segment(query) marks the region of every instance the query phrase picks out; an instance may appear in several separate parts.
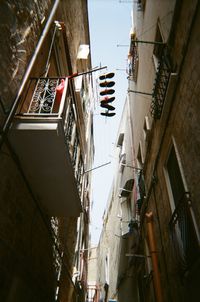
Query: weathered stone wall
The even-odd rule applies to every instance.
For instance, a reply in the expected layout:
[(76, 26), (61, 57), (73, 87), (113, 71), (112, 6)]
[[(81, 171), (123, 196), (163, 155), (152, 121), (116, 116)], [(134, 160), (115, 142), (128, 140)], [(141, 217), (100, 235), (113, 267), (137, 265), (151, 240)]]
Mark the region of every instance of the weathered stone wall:
[(4, 148), (1, 152), (0, 169), (1, 173), (0, 184), (1, 188), (0, 193), (0, 245), (0, 264), (1, 270), (0, 285), (0, 301), (52, 301), (53, 293), (55, 284), (53, 266), (52, 243), (46, 227), (39, 213), (36, 205), (31, 197), (15, 163), (7, 149)]
[[(69, 0), (68, 2), (68, 6), (64, 8), (63, 13), (64, 18), (66, 21), (67, 27), (66, 25), (66, 30), (70, 52), (70, 56), (73, 68), (74, 68), (73, 72), (77, 72), (76, 68), (77, 64), (76, 60), (78, 48), (80, 44), (89, 44), (89, 37), (88, 33), (84, 28), (88, 25), (87, 12), (87, 1), (83, 0)], [(70, 7), (70, 9), (67, 8)]]
[[(0, 97), (6, 109), (9, 110), (16, 94), (19, 88), (20, 83), (22, 79), (28, 63), (41, 33), (41, 31), (45, 23), (46, 18), (49, 12), (53, 1), (52, 0), (32, 1), (25, 1), (27, 0), (19, 1), (16, 0), (12, 1), (7, 1), (3, 0), (0, 5), (0, 39), (1, 43), (0, 54), (1, 65), (0, 76)], [(1, 124), (2, 120), (5, 116), (2, 114), (2, 110), (0, 108), (0, 118)]]
[(147, 191), (150, 195), (147, 206), (146, 211), (153, 211), (155, 220), (156, 240), (158, 245), (159, 261), (161, 276), (161, 281), (164, 286), (163, 293), (165, 301), (194, 301), (199, 294), (198, 287), (193, 280), (197, 279), (200, 273), (198, 264), (193, 272), (194, 274), (186, 286), (180, 275), (173, 254), (173, 246), (170, 238), (169, 223), (172, 216), (172, 209), (170, 205), (170, 198), (164, 170), (172, 141), (174, 139), (179, 155), (185, 181), (187, 185), (187, 189), (191, 194), (192, 204), (199, 230), (200, 209), (199, 204), (199, 173), (200, 167), (199, 162), (200, 158), (199, 151), (199, 135), (200, 131), (199, 118), (200, 111), (198, 101), (200, 93), (200, 86), (199, 81), (200, 71), (198, 62), (200, 47), (199, 41), (200, 41), (199, 27), (200, 23), (200, 11), (199, 6), (196, 11), (196, 1), (191, 2), (190, 4), (186, 1), (181, 1), (176, 18), (171, 39), (170, 51), (173, 67), (173, 71), (178, 73), (177, 83), (174, 89), (174, 94), (169, 104), (165, 104), (162, 115), (160, 120), (154, 121), (151, 132), (151, 142), (147, 150), (147, 154), (145, 166), (145, 176)]
[[(10, 302), (14, 301), (27, 302), (54, 301), (56, 283), (53, 262), (53, 252), (51, 236), (48, 231), (49, 219), (45, 214), (45, 223), (40, 213), (41, 205), (39, 210), (31, 195), (14, 159), (14, 155), (4, 145), (0, 152), (0, 206), (1, 210), (0, 219), (0, 266), (1, 270), (0, 285), (0, 300)], [(49, 0), (22, 1), (0, 1), (0, 39), (1, 43), (0, 54), (1, 65), (0, 74), (0, 97), (6, 109), (10, 109), (13, 101), (17, 94), (28, 64), (33, 54), (39, 38), (47, 20), (54, 1)], [(55, 19), (65, 22), (68, 35), (70, 35), (69, 47), (70, 49), (72, 69), (76, 71), (76, 62), (77, 48), (79, 44), (88, 42), (88, 35), (84, 19), (86, 0), (80, 5), (80, 1), (61, 1)], [(60, 301), (70, 301), (71, 289), (69, 278), (74, 257), (73, 253), (76, 241), (76, 219), (63, 219), (60, 223), (60, 239), (65, 255), (65, 268), (62, 274), (63, 287), (61, 289), (63, 297)], [(41, 50), (31, 74), (38, 77), (44, 69), (44, 63), (47, 57), (50, 38), (49, 36)], [(0, 106), (0, 128), (3, 124), (6, 116)]]
[[(161, 200), (164, 208), (160, 206), (160, 211), (162, 227), (163, 240), (166, 258), (170, 259), (170, 252), (169, 235), (169, 231), (167, 228), (170, 216), (169, 204), (164, 196), (168, 197), (168, 192), (164, 195), (162, 190), (166, 190), (166, 184), (163, 172), (163, 164), (166, 160), (167, 154), (172, 137), (174, 138), (180, 158), (181, 163), (183, 170), (183, 175), (187, 185), (187, 189), (191, 194), (192, 205), (199, 230), (200, 226), (199, 222), (200, 217), (199, 196), (200, 192), (198, 182), (199, 184), (200, 158), (199, 150), (200, 142), (199, 137), (200, 131), (199, 118), (200, 110), (198, 101), (200, 93), (200, 87), (199, 80), (200, 72), (199, 65), (197, 64), (200, 48), (200, 44), (196, 42), (200, 40), (199, 28), (200, 22), (200, 9), (195, 17), (195, 21), (190, 33), (188, 28), (183, 39), (186, 43), (183, 48), (183, 60), (180, 72), (180, 78), (177, 85), (177, 89), (175, 97), (173, 100), (173, 105), (167, 129), (162, 148), (160, 162), (158, 169), (160, 176), (160, 194), (158, 194), (158, 200)], [(199, 295), (199, 291), (193, 280), (189, 281), (191, 287), (185, 289), (174, 285), (181, 281), (175, 269), (169, 266), (170, 274), (175, 277), (173, 283), (173, 278), (170, 279), (170, 284), (172, 292), (181, 291), (181, 294), (173, 301), (181, 301), (190, 299), (195, 302), (195, 298)], [(200, 271), (197, 265), (194, 279), (198, 278)], [(193, 15), (190, 15), (188, 25), (191, 25)], [(190, 13), (190, 8), (186, 10)], [(186, 40), (188, 36), (190, 40)], [(192, 10), (195, 6), (193, 4)]]
[[(5, 301), (52, 301), (54, 296), (55, 278), (53, 266), (53, 259), (51, 238), (36, 205), (29, 192), (9, 150), (4, 147), (1, 151), (0, 156), (1, 187), (0, 192), (0, 205), (1, 209), (0, 230), (0, 237), (1, 279), (0, 300)], [(0, 96), (5, 108), (9, 110), (15, 97), (29, 61), (32, 55), (43, 26), (41, 23), (42, 19), (47, 16), (50, 10), (51, 1), (18, 1), (2, 1), (0, 5), (0, 39), (1, 43), (0, 54), (1, 66), (0, 75)], [(0, 114), (1, 127), (6, 115), (3, 112), (1, 107)]]

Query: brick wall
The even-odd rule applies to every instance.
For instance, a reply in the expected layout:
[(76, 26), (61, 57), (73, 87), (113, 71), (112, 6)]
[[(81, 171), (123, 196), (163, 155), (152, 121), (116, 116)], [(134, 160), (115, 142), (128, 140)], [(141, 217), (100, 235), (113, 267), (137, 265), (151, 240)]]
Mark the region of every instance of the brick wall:
[(1, 270), (0, 285), (0, 301), (52, 301), (54, 282), (53, 260), (51, 239), (35, 204), (29, 194), (20, 174), (7, 149), (4, 148), (1, 152), (0, 169), (1, 173), (0, 208), (0, 262)]
[[(50, 219), (44, 215), (46, 223), (44, 223), (40, 211), (35, 203), (13, 158), (13, 154), (4, 145), (0, 152), (0, 245), (0, 300), (10, 302), (14, 301), (27, 302), (46, 302), (54, 301), (55, 290), (56, 286), (56, 279), (53, 261), (53, 254), (52, 241), (47, 227), (50, 223)], [(1, 43), (0, 56), (1, 63), (0, 76), (0, 97), (6, 109), (10, 109), (13, 101), (19, 89), (21, 82), (42, 30), (46, 22), (51, 8), (54, 1), (50, 0), (20, 1), (1, 1), (0, 8), (0, 39)], [(76, 70), (76, 59), (77, 51), (75, 51), (80, 42), (85, 43), (87, 42), (84, 34), (85, 28), (82, 23), (84, 20), (81, 11), (85, 6), (85, 1), (83, 1), (83, 7), (79, 5), (81, 1), (69, 1), (66, 6), (66, 1), (62, 1), (57, 13), (58, 21), (65, 21), (69, 40), (70, 51), (73, 69)], [(76, 219), (67, 219), (60, 221), (60, 239), (64, 251), (68, 257), (65, 256), (65, 262), (68, 272), (67, 274), (64, 270), (62, 279), (63, 283), (62, 292), (65, 297), (71, 296), (71, 286), (69, 280), (69, 273), (71, 272), (74, 256), (74, 250), (76, 239)], [(32, 72), (35, 76), (39, 76), (44, 67), (40, 63), (46, 60), (48, 49), (42, 48), (40, 54)], [(0, 107), (0, 127), (2, 127), (6, 116)], [(73, 17), (78, 15), (78, 19)]]
[[(4, 104), (6, 109), (10, 108), (18, 89), (26, 68), (37, 42), (38, 38), (45, 23), (44, 17), (48, 15), (51, 7), (52, 0), (32, 1), (16, 1), (18, 0), (8, 1), (3, 0), (0, 5), (0, 39), (1, 43), (0, 56), (1, 63), (0, 78), (0, 89), (1, 93), (0, 96)], [(0, 108), (0, 126), (5, 116), (2, 115), (2, 111)]]
[[(188, 5), (187, 1), (183, 1), (182, 5), (179, 8), (179, 16), (177, 16), (177, 26), (173, 33), (174, 42), (171, 51), (174, 72), (179, 72), (175, 93), (171, 105), (168, 120), (166, 116), (165, 106), (160, 120), (156, 121), (153, 125), (152, 134), (152, 140), (148, 150), (148, 159), (146, 163), (146, 181), (147, 187), (149, 190), (153, 174), (153, 168), (158, 157), (158, 161), (156, 165), (155, 174), (157, 181), (154, 186), (155, 192), (155, 196), (151, 191), (151, 196), (148, 202), (148, 211), (153, 211), (155, 218), (156, 239), (158, 244), (159, 260), (162, 282), (165, 286), (163, 292), (165, 301), (190, 301), (195, 301), (195, 297), (199, 294), (197, 286), (191, 280), (189, 290), (185, 282), (181, 277), (172, 253), (173, 247), (170, 240), (169, 225), (173, 210), (170, 205), (170, 196), (167, 187), (164, 169), (167, 159), (169, 153), (169, 149), (173, 138), (176, 144), (183, 171), (182, 171), (187, 185), (187, 189), (191, 194), (192, 203), (198, 227), (200, 229), (199, 220), (200, 216), (199, 197), (199, 187), (198, 183), (199, 177), (200, 162), (199, 153), (199, 135), (200, 131), (199, 120), (200, 111), (198, 102), (200, 91), (200, 85), (199, 80), (200, 72), (199, 65), (197, 64), (200, 48), (199, 42), (200, 37), (199, 33), (200, 15), (199, 7), (195, 14), (196, 3)], [(199, 266), (197, 265), (193, 272), (196, 277), (199, 275)], [(163, 132), (165, 135), (161, 141)], [(164, 132), (165, 126), (167, 130)]]

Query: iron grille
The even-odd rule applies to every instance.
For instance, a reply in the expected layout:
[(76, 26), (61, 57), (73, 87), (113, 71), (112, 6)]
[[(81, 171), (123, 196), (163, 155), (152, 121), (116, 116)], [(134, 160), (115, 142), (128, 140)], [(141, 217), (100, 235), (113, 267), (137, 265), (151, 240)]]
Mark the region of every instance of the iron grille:
[(176, 263), (177, 263), (177, 267), (181, 274), (183, 274), (190, 269), (199, 257), (200, 255), (199, 242), (194, 215), (191, 202), (190, 195), (187, 191), (179, 202), (178, 205), (173, 213), (172, 217), (169, 224), (170, 231), (174, 254)]
[(70, 105), (70, 109), (67, 119), (67, 124), (65, 134), (67, 144), (69, 144), (71, 141), (72, 136), (73, 126), (75, 122), (75, 116), (73, 111), (73, 107), (71, 106)]
[(76, 131), (76, 134), (73, 148), (72, 161), (73, 166), (75, 167), (76, 163), (78, 149), (79, 141), (78, 137), (78, 133)]
[(80, 156), (78, 164), (78, 166), (76, 178), (78, 186), (79, 192), (80, 194), (81, 192), (81, 185), (82, 181), (83, 167), (83, 161), (81, 156)]
[(51, 225), (53, 238), (54, 242), (53, 249), (54, 267), (57, 275), (59, 274), (62, 264), (62, 260), (58, 250), (59, 246), (60, 248), (60, 243), (58, 237), (58, 219), (55, 217), (51, 217)]
[(77, 186), (80, 194), (81, 192), (81, 184), (83, 168), (83, 161), (81, 156), (80, 156), (77, 168), (77, 171), (76, 169), (76, 165), (78, 153), (79, 139), (78, 133), (76, 130), (75, 140), (74, 138), (74, 143), (72, 146), (72, 135), (74, 126), (76, 122), (75, 119), (75, 115), (72, 103), (70, 103), (69, 110), (66, 120), (65, 137), (65, 142), (67, 145), (70, 151), (70, 155), (72, 164), (74, 169), (74, 174), (77, 182)]
[(159, 61), (153, 88), (152, 95), (151, 112), (152, 116), (156, 119), (160, 119), (162, 112), (164, 104), (167, 89), (170, 76), (171, 72), (171, 69), (169, 61), (169, 56), (166, 48), (164, 48), (161, 57)]
[(136, 42), (135, 44), (134, 39), (131, 39), (130, 52), (128, 62), (128, 73), (130, 77), (131, 75), (133, 79), (136, 83), (137, 78), (138, 68), (138, 60), (139, 60), (138, 56), (138, 52)]
[(33, 94), (27, 111), (26, 114), (49, 114), (53, 113), (53, 110), (56, 99), (56, 87), (60, 85), (61, 79), (57, 78), (41, 78), (37, 80), (36, 86)]

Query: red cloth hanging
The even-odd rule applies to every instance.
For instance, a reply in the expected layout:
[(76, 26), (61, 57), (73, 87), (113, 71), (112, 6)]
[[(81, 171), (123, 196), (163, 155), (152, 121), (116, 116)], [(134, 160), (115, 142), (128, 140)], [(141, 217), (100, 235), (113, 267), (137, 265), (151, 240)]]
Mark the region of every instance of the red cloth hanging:
[(61, 79), (61, 83), (57, 86), (55, 90), (56, 90), (56, 103), (57, 103), (59, 104), (61, 100), (65, 85), (65, 80), (63, 79)]

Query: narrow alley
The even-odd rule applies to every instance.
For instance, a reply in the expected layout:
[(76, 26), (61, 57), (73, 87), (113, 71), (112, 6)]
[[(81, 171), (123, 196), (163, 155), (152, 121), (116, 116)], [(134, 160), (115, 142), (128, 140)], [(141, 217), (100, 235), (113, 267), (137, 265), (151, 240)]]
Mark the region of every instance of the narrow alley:
[[(199, 104), (200, 90), (200, 6), (199, 0), (129, 0), (1, 0), (0, 5), (0, 56), (1, 60), (0, 95), (0, 257), (0, 302), (195, 302), (200, 300), (200, 206), (199, 202), (200, 160), (200, 108)], [(113, 32), (120, 37), (128, 37), (128, 45), (115, 45), (120, 50), (106, 48), (101, 50), (98, 43), (106, 45), (107, 38), (114, 41)], [(105, 63), (106, 51), (114, 60), (114, 67), (110, 69), (111, 60)], [(130, 26), (126, 33), (124, 25), (129, 22), (124, 15), (128, 10), (130, 17)], [(99, 236), (93, 244), (94, 228), (99, 228)], [(98, 24), (99, 20), (110, 25), (106, 30)], [(96, 171), (101, 171), (101, 181), (95, 178)], [(113, 149), (112, 155), (106, 145), (108, 140)], [(98, 154), (104, 153), (103, 162), (99, 161)], [(117, 27), (113, 28), (112, 20), (117, 20)], [(106, 41), (100, 40), (102, 30)], [(100, 13), (100, 5), (107, 13)], [(96, 65), (100, 53), (101, 61)], [(105, 197), (96, 191), (103, 192)]]

